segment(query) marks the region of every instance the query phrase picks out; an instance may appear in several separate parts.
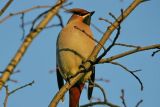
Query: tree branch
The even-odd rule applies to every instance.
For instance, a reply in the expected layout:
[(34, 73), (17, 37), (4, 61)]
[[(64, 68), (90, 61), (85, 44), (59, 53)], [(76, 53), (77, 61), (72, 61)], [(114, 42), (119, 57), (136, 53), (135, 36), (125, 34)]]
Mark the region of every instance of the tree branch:
[(144, 100), (140, 100), (140, 102), (139, 100), (135, 107), (139, 107), (139, 106), (143, 101)]
[(0, 16), (4, 13), (11, 4), (13, 1), (14, 0), (9, 0), (6, 4), (0, 11)]
[(141, 47), (127, 51), (117, 55), (112, 56), (108, 58), (101, 59), (99, 62), (99, 64), (105, 63), (109, 63), (111, 61), (124, 57), (124, 56), (131, 55), (131, 54), (139, 52), (153, 49), (160, 48), (160, 44), (154, 44), (156, 45), (152, 45)]
[(122, 104), (125, 106), (123, 107), (127, 107), (125, 100), (124, 96), (125, 98), (125, 93), (123, 88), (121, 91), (121, 96), (120, 97), (122, 101)]
[(23, 56), (30, 45), (34, 39), (43, 29), (56, 14), (62, 5), (65, 1), (66, 0), (58, 0), (57, 4), (54, 6), (52, 8), (46, 15), (42, 21), (36, 26), (35, 30), (31, 31), (27, 36), (19, 49), (8, 65), (4, 71), (0, 78), (0, 90), (1, 90), (3, 86), (7, 81), (11, 75), (13, 71), (17, 65), (20, 61)]

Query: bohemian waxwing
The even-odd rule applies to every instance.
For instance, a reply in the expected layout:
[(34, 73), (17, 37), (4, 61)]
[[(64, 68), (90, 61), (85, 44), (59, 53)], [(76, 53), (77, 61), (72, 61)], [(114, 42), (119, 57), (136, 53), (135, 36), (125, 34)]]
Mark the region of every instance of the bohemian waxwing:
[[(61, 31), (58, 36), (56, 45), (57, 63), (57, 78), (59, 89), (64, 85), (63, 80), (63, 79), (67, 81), (69, 78), (77, 74), (79, 70), (81, 64), (85, 61), (86, 61), (92, 52), (95, 46), (95, 41), (94, 41), (92, 32), (90, 28), (90, 26), (91, 16), (92, 16), (94, 12), (89, 12), (83, 9), (75, 8), (73, 9), (67, 10), (67, 12), (69, 12), (73, 14), (69, 20), (67, 24)], [(93, 88), (93, 84), (95, 76), (95, 68), (93, 65), (92, 70), (92, 72), (90, 72), (89, 76), (84, 77), (77, 82), (74, 86), (70, 88), (69, 93), (69, 107), (78, 107), (80, 95), (83, 88), (86, 80), (90, 79), (88, 90), (88, 99), (90, 99), (92, 94)], [(85, 78), (88, 77), (90, 78)]]

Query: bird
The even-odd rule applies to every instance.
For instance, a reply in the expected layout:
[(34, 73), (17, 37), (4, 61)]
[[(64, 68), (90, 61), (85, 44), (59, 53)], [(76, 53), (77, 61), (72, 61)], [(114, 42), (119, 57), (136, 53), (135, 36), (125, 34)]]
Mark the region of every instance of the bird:
[[(57, 38), (56, 47), (56, 69), (57, 79), (59, 90), (63, 87), (64, 83), (64, 79), (65, 81), (69, 81), (70, 78), (77, 74), (80, 69), (80, 65), (81, 66), (83, 62), (87, 61), (88, 58), (91, 54), (94, 49), (96, 43), (95, 43), (93, 34), (90, 27), (91, 19), (91, 17), (94, 13), (94, 11), (90, 12), (86, 10), (79, 8), (73, 8), (66, 11), (72, 14), (72, 15), (68, 21), (67, 25), (61, 30)], [(79, 107), (79, 102), (81, 93), (84, 87), (86, 79), (87, 80), (89, 80), (88, 91), (88, 99), (90, 100), (93, 90), (93, 84), (95, 80), (95, 67), (94, 64), (91, 68), (91, 72), (86, 76), (83, 77), (69, 89), (69, 107)]]

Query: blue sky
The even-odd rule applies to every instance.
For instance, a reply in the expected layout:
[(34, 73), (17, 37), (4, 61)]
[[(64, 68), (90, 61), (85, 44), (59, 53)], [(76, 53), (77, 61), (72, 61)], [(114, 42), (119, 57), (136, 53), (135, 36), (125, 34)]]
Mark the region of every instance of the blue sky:
[[(49, 71), (55, 71), (55, 53), (56, 39), (58, 34), (61, 29), (60, 27), (56, 27), (42, 31), (39, 36), (35, 39), (29, 48), (21, 61), (18, 65), (15, 70), (20, 70), (21, 72), (17, 74), (12, 75), (12, 79), (18, 80), (18, 83), (8, 82), (9, 88), (11, 90), (30, 82), (35, 79), (35, 84), (31, 87), (27, 87), (17, 92), (9, 97), (8, 107), (47, 107), (52, 98), (58, 90), (55, 73), (50, 74)], [(115, 104), (122, 106), (120, 97), (121, 93), (121, 89), (125, 89), (125, 96), (128, 107), (134, 107), (137, 102), (141, 99), (145, 100), (140, 107), (157, 107), (159, 104), (160, 88), (159, 84), (160, 78), (160, 59), (160, 55), (157, 54), (155, 57), (151, 57), (152, 51), (138, 53), (116, 60), (127, 67), (132, 70), (138, 69), (142, 69), (142, 71), (137, 73), (137, 74), (142, 81), (144, 86), (144, 91), (140, 91), (140, 87), (136, 79), (128, 73), (121, 68), (114, 65), (108, 64), (96, 65), (96, 78), (104, 78), (110, 80), (110, 83), (99, 82), (105, 89), (107, 93), (107, 97), (109, 101)], [(128, 43), (128, 44), (145, 46), (154, 44), (159, 43), (160, 39), (160, 32), (159, 28), (160, 22), (160, 16), (159, 12), (160, 2), (159, 0), (151, 0), (142, 4), (135, 9), (123, 23), (120, 38), (119, 36), (118, 42), (123, 43)], [(20, 27), (20, 16), (15, 16), (0, 24), (0, 33), (1, 31), (0, 40), (0, 71), (3, 71), (22, 43), (21, 39), (22, 37), (22, 31)], [(121, 8), (125, 9), (133, 0), (124, 0), (121, 3), (120, 0), (95, 0), (89, 1), (85, 0), (69, 0), (70, 2), (74, 1), (72, 5), (67, 8), (83, 8), (90, 11), (96, 11), (92, 18), (92, 23), (96, 24), (104, 32), (109, 24), (98, 20), (99, 16), (100, 17), (106, 18), (112, 21), (114, 20), (107, 14), (111, 12), (117, 17), (120, 13)], [(54, 4), (56, 0), (37, 0), (33, 2), (33, 0), (21, 1), (14, 1), (12, 5), (8, 9), (4, 15), (0, 17), (0, 20), (7, 15), (12, 12), (16, 12), (20, 10), (29, 8), (33, 6), (42, 5), (50, 5)], [(37, 15), (46, 10), (47, 9), (39, 9), (26, 14), (25, 15), (25, 22), (33, 20)], [(107, 57), (121, 53), (129, 48), (115, 47), (109, 52)], [(65, 13), (64, 10), (60, 10), (60, 13), (63, 17), (64, 23), (65, 25), (70, 16), (70, 14)], [(81, 97), (80, 104), (84, 104), (88, 102), (85, 89)], [(68, 107), (68, 92), (65, 96), (65, 102), (60, 102), (58, 107)], [(5, 90), (3, 89), (0, 93), (0, 107), (2, 107), (3, 103)], [(100, 91), (96, 88), (93, 93), (93, 96), (99, 97), (103, 98)], [(100, 39), (103, 36), (97, 32), (93, 27), (92, 29), (96, 39)], [(0, 8), (2, 8), (6, 1), (2, 0), (0, 2)], [(30, 25), (25, 26), (26, 33), (27, 35), (29, 31)], [(54, 18), (50, 23), (57, 23), (57, 18)], [(105, 47), (107, 47), (110, 42), (108, 41)], [(112, 39), (115, 33), (113, 32)]]

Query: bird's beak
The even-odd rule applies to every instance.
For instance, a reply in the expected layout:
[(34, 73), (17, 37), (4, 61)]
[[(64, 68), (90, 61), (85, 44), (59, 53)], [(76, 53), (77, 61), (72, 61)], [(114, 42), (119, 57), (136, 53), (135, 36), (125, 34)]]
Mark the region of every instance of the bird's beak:
[(91, 13), (90, 11), (90, 16), (92, 16), (95, 12), (96, 11), (92, 11)]

